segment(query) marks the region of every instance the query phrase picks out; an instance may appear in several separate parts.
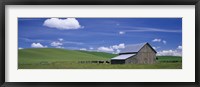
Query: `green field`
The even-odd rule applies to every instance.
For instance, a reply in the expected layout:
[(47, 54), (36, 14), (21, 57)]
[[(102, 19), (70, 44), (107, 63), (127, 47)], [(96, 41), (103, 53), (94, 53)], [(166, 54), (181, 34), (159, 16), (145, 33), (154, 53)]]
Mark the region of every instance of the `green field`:
[(158, 56), (157, 59), (157, 63), (153, 64), (113, 64), (115, 65), (107, 64), (99, 64), (83, 63), (79, 63), (79, 61), (96, 61), (100, 60), (109, 61), (110, 59), (111, 58), (117, 56), (116, 54), (112, 54), (100, 52), (79, 51), (73, 50), (69, 50), (50, 48), (33, 48), (29, 49), (22, 49), (18, 51), (18, 68), (21, 69), (181, 69), (182, 67), (182, 59), (181, 57), (165, 56)]
[(182, 57), (176, 56), (158, 56), (157, 59), (158, 57), (157, 61), (160, 62), (182, 62)]

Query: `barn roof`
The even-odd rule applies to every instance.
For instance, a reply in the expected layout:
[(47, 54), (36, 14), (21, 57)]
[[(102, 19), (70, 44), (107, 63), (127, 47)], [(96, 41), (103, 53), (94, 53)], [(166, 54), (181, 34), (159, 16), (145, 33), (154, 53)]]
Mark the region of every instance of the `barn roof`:
[(121, 50), (120, 54), (121, 53), (126, 53), (133, 52), (137, 52), (147, 43), (141, 43), (139, 44), (134, 44), (125, 46), (125, 48)]
[(130, 57), (136, 55), (134, 54), (122, 54), (124, 55), (120, 55), (116, 57), (110, 59), (113, 60), (124, 60)]
[(150, 46), (152, 50), (156, 53), (156, 51), (151, 47), (149, 43), (145, 42), (146, 43), (134, 44), (125, 46), (125, 48), (121, 50), (120, 54), (121, 53), (137, 53), (143, 46), (147, 44), (148, 45)]

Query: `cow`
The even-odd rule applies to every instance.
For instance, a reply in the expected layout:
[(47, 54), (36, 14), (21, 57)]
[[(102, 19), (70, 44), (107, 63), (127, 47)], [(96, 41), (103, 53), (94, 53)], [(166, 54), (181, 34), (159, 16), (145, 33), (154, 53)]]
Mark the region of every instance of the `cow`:
[(101, 62), (103, 65), (104, 61), (99, 61), (99, 65)]
[(107, 64), (111, 63), (109, 62), (111, 61), (106, 61)]

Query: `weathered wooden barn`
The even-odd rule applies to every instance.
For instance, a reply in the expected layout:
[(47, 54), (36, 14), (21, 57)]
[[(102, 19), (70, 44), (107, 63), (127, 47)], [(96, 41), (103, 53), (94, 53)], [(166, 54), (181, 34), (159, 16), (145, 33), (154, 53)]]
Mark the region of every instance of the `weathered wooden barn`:
[(156, 54), (157, 52), (153, 49), (149, 43), (139, 43), (141, 44), (128, 45), (123, 49), (121, 51), (117, 57), (111, 58), (111, 64), (151, 64), (155, 63), (156, 58)]

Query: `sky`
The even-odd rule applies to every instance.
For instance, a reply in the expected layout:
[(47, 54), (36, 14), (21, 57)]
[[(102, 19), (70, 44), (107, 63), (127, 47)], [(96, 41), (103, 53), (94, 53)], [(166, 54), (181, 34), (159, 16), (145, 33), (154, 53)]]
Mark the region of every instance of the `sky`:
[(58, 48), (72, 50), (80, 50), (93, 51), (113, 53), (117, 54), (128, 45), (137, 44), (147, 42), (157, 51), (157, 55), (161, 55), (182, 56), (182, 18), (18, 18), (18, 49), (35, 48)]

